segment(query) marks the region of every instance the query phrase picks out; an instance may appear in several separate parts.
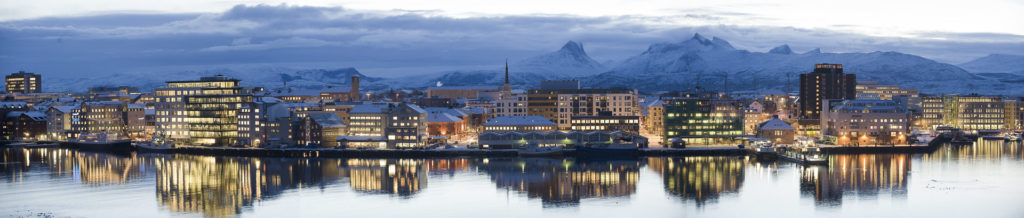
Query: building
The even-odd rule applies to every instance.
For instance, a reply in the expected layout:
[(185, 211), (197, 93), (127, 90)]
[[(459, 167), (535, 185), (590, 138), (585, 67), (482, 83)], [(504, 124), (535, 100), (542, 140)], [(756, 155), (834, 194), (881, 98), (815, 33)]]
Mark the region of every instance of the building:
[(461, 98), (468, 99), (473, 99), (482, 98), (484, 92), (493, 92), (500, 89), (495, 86), (439, 86), (437, 87), (431, 87), (427, 88), (427, 98), (457, 99)]
[(834, 99), (839, 99), (843, 100), (856, 98), (856, 74), (843, 74), (843, 69), (841, 64), (829, 64), (817, 64), (813, 72), (800, 75), (800, 90), (799, 97), (800, 117), (807, 119), (819, 119), (822, 108), (822, 104), (823, 100)]
[(124, 139), (128, 138), (126, 116), (127, 103), (119, 101), (97, 101), (95, 102), (85, 102), (78, 108), (72, 109), (71, 124), (73, 135), (70, 137), (78, 137), (78, 134), (103, 134), (109, 136), (115, 136), (119, 139)]
[(294, 144), (293, 131), (296, 121), (302, 119), (297, 117), (292, 117), (292, 112), (290, 108), (279, 99), (271, 97), (255, 97), (253, 103), (245, 104), (239, 109), (238, 116), (238, 137), (237, 144), (248, 147), (280, 147)]
[(483, 124), (483, 132), (505, 132), (512, 131), (525, 132), (529, 131), (548, 132), (556, 130), (557, 126), (555, 123), (548, 119), (540, 116), (500, 116), (489, 119), (486, 123)]
[(296, 142), (301, 146), (330, 147), (338, 146), (337, 137), (347, 135), (346, 124), (335, 113), (312, 113), (302, 119), (298, 125), (296, 125), (294, 133)]
[(743, 142), (739, 137), (745, 136), (743, 127), (744, 115), (736, 101), (706, 94), (692, 94), (687, 96), (667, 99), (664, 100), (665, 121), (664, 126), (665, 135), (664, 144), (668, 144), (672, 138), (679, 138), (688, 146), (700, 145), (707, 146), (735, 146)]
[(7, 113), (1, 126), (4, 140), (34, 140), (39, 139), (46, 135), (47, 125), (46, 113), (35, 111), (12, 111)]
[(905, 98), (906, 102), (905, 102), (909, 109), (914, 110), (919, 110), (922, 106), (921, 98), (917, 89), (906, 88), (902, 88), (897, 85), (881, 85), (874, 81), (856, 81), (856, 99), (875, 100), (893, 100), (900, 101)]
[(664, 110), (663, 101), (657, 97), (651, 97), (653, 98), (640, 99), (644, 101), (640, 103), (642, 126), (646, 133), (661, 137), (664, 133)]
[(793, 144), (795, 140), (795, 128), (788, 123), (776, 117), (769, 120), (762, 122), (757, 125), (756, 131), (757, 137), (766, 139), (776, 144)]
[(125, 120), (125, 130), (127, 137), (136, 140), (148, 140), (152, 139), (152, 135), (154, 130), (151, 125), (147, 125), (145, 105), (143, 104), (126, 104), (125, 111), (123, 115)]
[(765, 107), (760, 101), (754, 101), (747, 106), (743, 108), (744, 118), (744, 134), (751, 135), (756, 135), (758, 126), (763, 122), (767, 120), (768, 114), (769, 113), (765, 113)]
[(929, 96), (922, 98), (923, 104), (922, 122), (921, 126), (933, 130), (939, 126), (947, 126), (956, 128), (967, 131), (994, 131), (1007, 129), (1007, 115), (1006, 110), (1008, 101), (1004, 102), (1002, 97), (994, 96), (966, 95), (967, 96), (953, 95), (944, 95), (940, 97), (936, 96)]
[(636, 90), (628, 89), (582, 89), (560, 90), (548, 90), (539, 89), (535, 90), (528, 90), (527, 97), (527, 115), (536, 116), (541, 116), (556, 122), (560, 130), (567, 130), (571, 128), (571, 117), (578, 115), (597, 115), (602, 111), (610, 111), (614, 115), (625, 116), (638, 115), (637, 107)]
[(873, 100), (830, 100), (825, 103), (821, 118), (822, 134), (827, 141), (834, 141), (836, 145), (853, 146), (882, 145), (899, 145), (908, 143), (909, 123), (909, 112), (905, 107), (893, 101)]
[(389, 110), (387, 126), (385, 132), (388, 142), (388, 147), (394, 149), (403, 149), (420, 148), (424, 146), (429, 136), (427, 130), (427, 120), (428, 112), (416, 105), (403, 103), (396, 105), (389, 105)]
[(47, 118), (47, 135), (49, 140), (65, 141), (71, 136), (70, 131), (72, 131), (72, 116), (73, 110), (78, 108), (78, 106), (51, 106), (46, 110)]
[(20, 93), (24, 94), (31, 93), (42, 93), (41, 75), (32, 73), (28, 73), (21, 71), (17, 73), (11, 74), (5, 77), (6, 93)]
[(526, 131), (507, 131), (503, 132), (486, 132), (482, 133), (478, 136), (481, 149), (514, 149), (526, 147), (528, 145), (536, 145), (540, 147), (550, 147), (554, 146), (572, 148), (577, 146), (607, 144), (631, 144), (641, 148), (647, 147), (647, 138), (636, 134), (618, 131), (592, 131), (588, 132), (578, 131), (565, 132), (555, 131), (546, 132)]
[(447, 141), (448, 139), (459, 140), (467, 130), (467, 121), (463, 118), (468, 118), (468, 115), (456, 109), (436, 108), (424, 108), (428, 111), (427, 124), (428, 134), (434, 139), (440, 139), (437, 141)]
[(206, 77), (202, 77), (198, 80), (186, 81), (168, 81), (166, 86), (156, 89), (155, 109), (156, 115), (156, 128), (157, 134), (165, 134), (171, 140), (181, 144), (190, 145), (213, 146), (223, 146), (236, 144), (238, 137), (238, 110), (247, 104), (253, 102), (253, 97), (247, 90), (239, 86), (239, 80), (220, 75)]
[(597, 115), (576, 115), (571, 117), (571, 131), (620, 131), (635, 134), (640, 134), (640, 116), (636, 116), (632, 115), (626, 116), (613, 115), (610, 111), (602, 111)]
[(356, 102), (362, 99), (361, 95), (359, 91), (360, 81), (360, 76), (356, 75), (351, 76), (350, 87), (329, 87), (326, 89), (320, 90), (319, 99), (326, 102), (335, 101)]

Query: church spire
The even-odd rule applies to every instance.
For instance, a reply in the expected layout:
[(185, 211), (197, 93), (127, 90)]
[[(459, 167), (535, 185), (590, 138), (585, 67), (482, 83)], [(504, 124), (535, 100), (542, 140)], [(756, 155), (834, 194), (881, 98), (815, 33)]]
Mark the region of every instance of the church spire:
[(509, 84), (509, 74), (508, 59), (506, 59), (505, 68), (505, 84)]

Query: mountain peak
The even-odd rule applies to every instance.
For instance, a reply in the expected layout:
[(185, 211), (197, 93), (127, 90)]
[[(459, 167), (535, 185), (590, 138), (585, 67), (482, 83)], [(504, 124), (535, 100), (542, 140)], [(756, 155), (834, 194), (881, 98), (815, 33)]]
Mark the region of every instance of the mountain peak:
[(803, 54), (819, 54), (821, 53), (821, 49), (820, 48), (816, 48), (814, 49), (809, 51)]
[(582, 46), (582, 44), (570, 40), (558, 51), (563, 52), (567, 52), (571, 54), (582, 55), (586, 55), (586, 54)]
[(723, 39), (717, 37), (713, 37), (712, 41), (711, 39), (711, 44), (718, 48), (730, 50), (734, 50), (735, 49), (730, 43)]
[(710, 40), (709, 40), (700, 34), (699, 33), (695, 33), (691, 40), (695, 40), (702, 43), (702, 44), (706, 44), (710, 43)]
[(792, 50), (791, 49), (788, 45), (789, 44), (783, 44), (783, 45), (773, 48), (767, 53), (776, 54), (785, 54), (783, 55), (793, 54)]

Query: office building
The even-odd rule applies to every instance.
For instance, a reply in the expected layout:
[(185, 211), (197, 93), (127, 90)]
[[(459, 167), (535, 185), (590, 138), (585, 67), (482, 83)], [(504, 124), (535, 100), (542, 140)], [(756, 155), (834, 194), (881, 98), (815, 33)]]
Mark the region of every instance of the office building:
[(837, 145), (851, 146), (900, 145), (908, 143), (909, 125), (909, 112), (904, 106), (892, 101), (874, 100), (831, 100), (822, 105), (825, 109), (821, 117), (822, 135), (829, 141), (833, 141)]
[(42, 93), (41, 75), (32, 73), (28, 73), (21, 71), (17, 73), (11, 74), (5, 77), (5, 82), (6, 86), (5, 87), (6, 93), (19, 93), (23, 94), (32, 93)]
[(186, 81), (168, 81), (166, 86), (156, 89), (155, 109), (156, 115), (156, 128), (157, 134), (165, 134), (168, 139), (186, 145), (217, 146), (235, 145), (238, 138), (238, 110), (253, 101), (253, 96), (245, 89), (239, 86), (239, 80), (217, 75), (218, 76), (202, 77), (198, 80)]
[(856, 74), (844, 74), (842, 64), (817, 64), (813, 72), (800, 75), (800, 90), (799, 97), (800, 117), (807, 119), (819, 119), (822, 108), (822, 101), (830, 99), (839, 99), (843, 100), (856, 98)]

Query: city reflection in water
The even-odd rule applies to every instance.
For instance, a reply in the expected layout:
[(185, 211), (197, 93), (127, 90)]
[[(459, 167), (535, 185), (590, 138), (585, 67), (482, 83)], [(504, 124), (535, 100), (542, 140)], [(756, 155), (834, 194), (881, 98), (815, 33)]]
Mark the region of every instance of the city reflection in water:
[(829, 166), (805, 166), (797, 167), (800, 171), (800, 188), (802, 195), (813, 197), (819, 206), (837, 206), (841, 204), (844, 194), (850, 194), (854, 196), (876, 196), (881, 191), (888, 191), (893, 195), (899, 197), (906, 195), (907, 185), (912, 156), (908, 154), (848, 154), (846, 155), (836, 155), (829, 158)]
[(661, 175), (665, 190), (684, 199), (696, 201), (698, 206), (704, 205), (707, 201), (716, 199), (724, 193), (737, 192), (740, 188), (744, 180), (744, 174), (746, 159), (738, 157), (689, 157), (667, 158), (652, 158), (647, 159), (650, 169)]
[(584, 160), (562, 159), (532, 158), (519, 159), (507, 158), (490, 158), (480, 162), (479, 169), (488, 174), (497, 187), (522, 193), (531, 198), (540, 198), (545, 207), (577, 206), (582, 198), (624, 197), (635, 193), (637, 183), (639, 179), (639, 170), (642, 163), (635, 160)]
[[(863, 154), (831, 155), (828, 166), (803, 166), (786, 162), (756, 162), (744, 157), (658, 157), (624, 160), (602, 160), (567, 158), (512, 158), (391, 159), (271, 158), (223, 157), (212, 156), (149, 154), (118, 155), (51, 148), (24, 149), (20, 148), (4, 148), (0, 157), (0, 181), (15, 187), (47, 180), (61, 180), (41, 192), (73, 191), (81, 186), (104, 186), (96, 191), (116, 190), (122, 184), (138, 183), (155, 185), (155, 200), (161, 211), (211, 217), (235, 216), (251, 210), (256, 202), (278, 198), (296, 198), (288, 193), (313, 188), (325, 195), (345, 195), (325, 190), (345, 189), (355, 191), (354, 199), (364, 195), (383, 195), (416, 201), (415, 195), (425, 195), (429, 177), (465, 177), (470, 179), (445, 179), (434, 181), (441, 183), (490, 183), (507, 193), (540, 200), (543, 207), (575, 207), (587, 200), (601, 200), (630, 201), (639, 188), (659, 189), (684, 201), (693, 201), (701, 208), (710, 203), (735, 200), (736, 196), (773, 190), (741, 190), (746, 179), (754, 181), (766, 175), (785, 188), (799, 186), (801, 198), (812, 199), (820, 207), (833, 207), (843, 204), (844, 199), (873, 199), (880, 195), (890, 195), (895, 198), (907, 199), (911, 168), (920, 172), (960, 171), (974, 167), (1001, 166), (1018, 163), (1024, 155), (1020, 142), (980, 141), (972, 145), (944, 145), (934, 152), (925, 154)], [(637, 187), (644, 167), (655, 173), (642, 177), (663, 180), (653, 187)], [(787, 180), (780, 172), (797, 174), (800, 178)], [(466, 195), (472, 199), (472, 193), (450, 193)], [(0, 192), (8, 194), (26, 194), (21, 192)]]
[(53, 178), (72, 177), (83, 182), (84, 184), (97, 185), (123, 184), (130, 181), (142, 178), (144, 174), (146, 159), (134, 155), (120, 156), (101, 153), (81, 152), (65, 149), (40, 148), (36, 149), (12, 148), (3, 150), (3, 154), (0, 158), (0, 170), (13, 182), (18, 182), (22, 180), (26, 172), (37, 168), (49, 171), (49, 176)]

